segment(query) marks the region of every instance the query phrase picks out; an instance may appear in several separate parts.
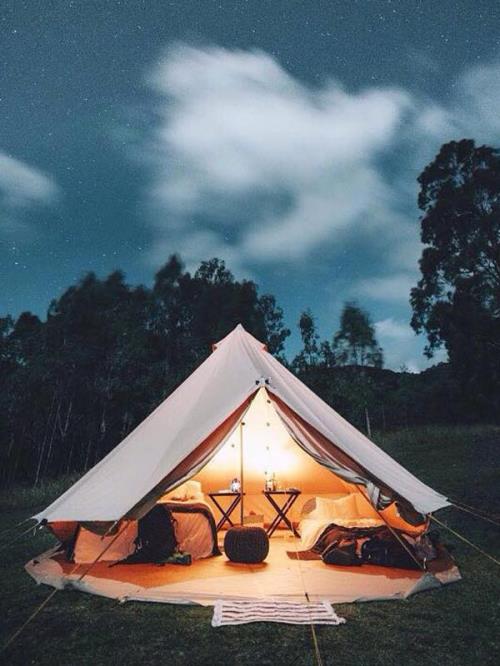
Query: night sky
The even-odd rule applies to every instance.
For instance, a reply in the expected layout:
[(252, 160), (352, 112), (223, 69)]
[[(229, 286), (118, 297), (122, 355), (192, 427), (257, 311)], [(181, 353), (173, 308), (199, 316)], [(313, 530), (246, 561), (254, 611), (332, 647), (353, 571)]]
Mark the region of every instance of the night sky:
[[(0, 17), (0, 316), (30, 310), (44, 317), (50, 300), (90, 269), (102, 277), (120, 267), (131, 284), (151, 284), (155, 270), (174, 252), (180, 253), (189, 269), (213, 255), (224, 259), (237, 277), (252, 277), (264, 292), (274, 293), (293, 329), (302, 310), (310, 306), (322, 337), (333, 335), (343, 301), (354, 298), (371, 313), (390, 368), (423, 369), (428, 363), (422, 355), (423, 340), (414, 336), (409, 326), (408, 291), (418, 278), (419, 232), (416, 177), (446, 140), (465, 138), (500, 145), (500, 4), (494, 0), (299, 2), (222, 1), (77, 2), (1, 0)], [(298, 346), (296, 334), (287, 348), (291, 355)]]

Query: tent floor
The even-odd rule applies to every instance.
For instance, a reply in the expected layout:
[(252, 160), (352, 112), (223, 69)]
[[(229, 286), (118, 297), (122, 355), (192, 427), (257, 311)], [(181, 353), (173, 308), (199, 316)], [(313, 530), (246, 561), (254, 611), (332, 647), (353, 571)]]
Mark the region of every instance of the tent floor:
[(275, 533), (270, 542), (270, 552), (265, 562), (257, 565), (231, 563), (224, 555), (196, 561), (189, 566), (169, 564), (161, 566), (143, 564), (110, 566), (99, 561), (82, 580), (77, 581), (90, 565), (76, 565), (49, 551), (27, 563), (26, 570), (39, 583), (45, 583), (57, 588), (72, 588), (123, 601), (134, 600), (211, 605), (218, 599), (273, 599), (293, 601), (303, 601), (306, 591), (311, 601), (329, 601), (333, 603), (405, 598), (417, 592), (459, 580), (460, 574), (451, 557), (444, 551), (440, 558), (433, 562), (429, 572), (425, 574), (417, 571), (365, 565), (354, 567), (326, 565), (320, 560), (301, 561), (290, 559), (286, 553), (300, 547), (300, 541), (289, 534)]

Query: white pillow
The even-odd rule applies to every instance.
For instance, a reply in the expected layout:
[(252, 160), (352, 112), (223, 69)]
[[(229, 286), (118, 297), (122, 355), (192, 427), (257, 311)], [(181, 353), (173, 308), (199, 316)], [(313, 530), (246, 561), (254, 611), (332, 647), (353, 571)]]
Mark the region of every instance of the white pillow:
[(321, 502), (320, 500), (325, 500), (328, 502), (332, 502), (339, 498), (345, 497), (347, 495), (345, 494), (339, 494), (332, 497), (325, 498), (316, 496), (314, 499), (314, 509), (303, 514), (303, 518), (317, 519), (319, 520), (323, 519), (324, 513), (325, 502)]
[(169, 500), (179, 501), (183, 501), (187, 500), (187, 483), (183, 483), (165, 497)]
[(189, 499), (197, 499), (195, 500), (203, 499), (204, 495), (203, 495), (201, 483), (198, 481), (192, 480), (188, 480), (190, 481), (185, 482), (186, 490), (186, 498)]
[(330, 520), (334, 522), (336, 518), (345, 519), (349, 519), (357, 517), (357, 508), (354, 494), (349, 494), (337, 499), (332, 499), (320, 497), (316, 497), (316, 508), (309, 517), (312, 517), (321, 520)]
[(193, 499), (199, 500), (204, 498), (200, 482), (192, 480), (188, 480), (180, 485), (180, 486), (166, 496), (166, 500), (185, 501)]

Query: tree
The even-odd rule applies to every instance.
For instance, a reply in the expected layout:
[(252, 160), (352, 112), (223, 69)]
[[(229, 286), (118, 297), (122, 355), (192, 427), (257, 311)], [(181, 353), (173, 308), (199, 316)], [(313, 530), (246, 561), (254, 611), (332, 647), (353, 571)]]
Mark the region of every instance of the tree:
[(210, 354), (212, 343), (222, 338), (240, 322), (257, 337), (267, 343), (270, 353), (281, 353), (289, 331), (283, 326), (283, 314), (272, 295), (259, 296), (257, 284), (248, 280), (237, 281), (221, 260), (213, 259), (202, 263), (193, 276), (185, 270), (179, 258), (173, 255), (156, 274), (153, 289), (126, 284), (123, 274), (117, 271), (102, 280), (90, 272), (52, 302), (45, 321), (26, 311), (15, 320), (10, 317), (0, 318), (0, 434), (0, 483), (22, 480), (37, 483), (47, 476), (88, 469), (113, 447)]
[[(486, 146), (477, 147), (472, 139), (444, 144), (439, 153), (418, 178), (421, 187), (418, 202), (423, 214), (421, 220), (421, 239), (425, 246), (419, 263), (422, 277), (411, 293), (411, 304), (413, 309), (412, 326), (417, 333), (425, 332), (428, 340), (426, 353), (430, 358), (436, 349), (444, 345), (447, 349), (451, 365), (469, 392), (491, 404), (492, 395), (499, 395), (500, 368), (500, 151)], [(493, 401), (498, 407), (498, 398)]]
[(274, 354), (282, 353), (285, 339), (291, 333), (283, 324), (283, 311), (277, 305), (273, 296), (266, 294), (259, 296), (257, 284), (249, 280), (236, 280), (223, 261), (215, 258), (202, 262), (193, 276), (184, 270), (176, 257), (171, 257), (164, 268), (157, 274), (153, 291), (154, 305), (153, 312), (158, 345), (166, 355), (166, 371), (184, 377), (210, 353), (211, 345), (225, 336), (239, 323), (255, 336), (267, 344), (270, 352)]
[(383, 367), (383, 352), (376, 339), (374, 327), (371, 322), (369, 314), (358, 306), (355, 302), (346, 302), (342, 311), (340, 328), (334, 337), (333, 348), (336, 363), (340, 365), (350, 365)]
[(270, 353), (276, 356), (283, 362), (284, 343), (287, 337), (290, 335), (291, 331), (283, 325), (283, 311), (281, 307), (277, 306), (275, 297), (270, 294), (263, 294), (259, 300), (258, 306), (266, 333), (267, 346)]
[(328, 340), (320, 340), (319, 336), (316, 331), (315, 320), (309, 308), (301, 314), (298, 324), (303, 345), (302, 349), (292, 361), (291, 367), (295, 372), (299, 373), (304, 381), (316, 383), (320, 376), (326, 377), (322, 371), (335, 367), (335, 359), (331, 344)]
[(293, 361), (292, 366), (296, 372), (302, 372), (318, 364), (318, 353), (319, 349), (318, 345), (319, 337), (316, 331), (314, 319), (310, 310), (306, 310), (301, 315), (298, 324), (303, 345), (302, 349)]

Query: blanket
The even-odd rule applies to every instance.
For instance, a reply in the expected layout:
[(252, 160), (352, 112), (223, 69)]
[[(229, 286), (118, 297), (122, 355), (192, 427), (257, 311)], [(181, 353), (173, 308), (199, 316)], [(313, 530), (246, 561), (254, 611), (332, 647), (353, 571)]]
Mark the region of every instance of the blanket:
[(364, 541), (376, 535), (382, 537), (387, 535), (388, 529), (383, 526), (358, 528), (350, 528), (339, 525), (335, 523), (330, 523), (323, 528), (317, 539), (311, 547), (297, 551), (287, 551), (287, 554), (290, 559), (307, 560), (316, 560), (321, 559), (324, 552), (333, 544), (343, 539), (356, 540), (360, 548)]

